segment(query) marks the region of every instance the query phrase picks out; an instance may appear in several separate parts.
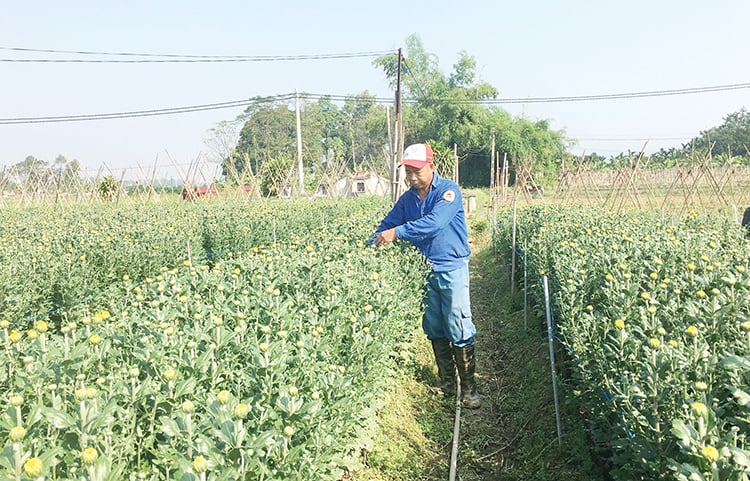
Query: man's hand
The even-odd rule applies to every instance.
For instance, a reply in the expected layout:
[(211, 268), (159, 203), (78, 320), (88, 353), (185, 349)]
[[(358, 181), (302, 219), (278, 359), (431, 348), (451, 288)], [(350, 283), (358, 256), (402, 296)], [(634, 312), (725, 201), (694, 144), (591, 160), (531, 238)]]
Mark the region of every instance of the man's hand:
[(391, 228), (380, 233), (375, 240), (375, 246), (386, 246), (392, 242), (397, 239), (396, 228)]

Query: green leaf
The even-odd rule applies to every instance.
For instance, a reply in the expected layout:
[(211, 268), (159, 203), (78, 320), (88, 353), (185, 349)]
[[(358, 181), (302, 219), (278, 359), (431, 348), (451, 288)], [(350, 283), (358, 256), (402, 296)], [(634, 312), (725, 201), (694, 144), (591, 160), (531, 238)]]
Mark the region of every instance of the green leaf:
[(697, 440), (698, 434), (696, 430), (691, 426), (685, 423), (684, 421), (678, 419), (673, 421), (671, 431), (673, 435), (675, 435), (684, 446), (690, 446), (694, 440)]
[(734, 459), (737, 464), (746, 468), (750, 468), (750, 452), (734, 446), (729, 446), (728, 448), (732, 454)]
[(162, 432), (168, 436), (173, 437), (180, 435), (181, 431), (176, 421), (170, 418), (162, 419), (162, 424), (161, 428)]
[(720, 364), (724, 369), (731, 370), (737, 370), (741, 369), (743, 370), (750, 371), (750, 360), (747, 356), (743, 356), (729, 355), (722, 359)]
[(48, 422), (54, 427), (58, 429), (65, 430), (70, 428), (76, 425), (76, 421), (73, 417), (62, 411), (47, 407), (42, 407), (40, 410)]
[(750, 394), (740, 389), (733, 386), (728, 386), (737, 403), (743, 407), (750, 406)]

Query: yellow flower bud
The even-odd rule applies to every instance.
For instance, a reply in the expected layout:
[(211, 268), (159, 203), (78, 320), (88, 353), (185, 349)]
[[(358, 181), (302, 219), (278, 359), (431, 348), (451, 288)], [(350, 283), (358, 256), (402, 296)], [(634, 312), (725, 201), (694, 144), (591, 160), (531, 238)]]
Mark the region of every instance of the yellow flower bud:
[(81, 455), (81, 458), (84, 464), (92, 465), (96, 461), (98, 457), (98, 453), (96, 449), (92, 447), (84, 449)]
[(43, 470), (43, 463), (40, 458), (36, 457), (31, 457), (24, 463), (23, 468), (26, 475), (31, 478), (35, 479), (41, 477)]

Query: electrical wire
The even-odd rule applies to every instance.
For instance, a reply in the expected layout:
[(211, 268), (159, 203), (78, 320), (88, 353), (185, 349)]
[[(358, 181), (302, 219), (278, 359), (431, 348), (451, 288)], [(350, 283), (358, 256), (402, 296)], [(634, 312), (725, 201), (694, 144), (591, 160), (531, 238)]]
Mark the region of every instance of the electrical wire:
[(0, 50), (22, 52), (47, 53), (73, 55), (123, 57), (146, 57), (137, 59), (104, 59), (70, 58), (57, 59), (45, 58), (0, 58), (0, 62), (11, 63), (211, 63), (234, 62), (260, 62), (283, 61), (318, 60), (339, 59), (382, 56), (394, 52), (390, 51), (376, 51), (297, 55), (257, 55), (253, 56), (241, 55), (197, 55), (163, 54), (124, 52), (109, 52), (77, 51), (46, 49), (34, 49), (14, 47), (0, 47)]
[(30, 117), (20, 118), (0, 119), (0, 125), (47, 123), (100, 120), (105, 120), (131, 118), (176, 114), (247, 106), (259, 102), (268, 102), (288, 100), (293, 99), (295, 94), (284, 94), (270, 97), (258, 97), (250, 99), (226, 102), (171, 108), (97, 114), (70, 115), (62, 116)]
[[(421, 103), (426, 101), (435, 104), (469, 104), (486, 105), (526, 103), (578, 102), (583, 101), (627, 99), (707, 93), (750, 88), (750, 83), (735, 84), (679, 89), (595, 95), (562, 97), (515, 98), (487, 99), (476, 99), (472, 100), (444, 98), (422, 99), (403, 99), (408, 103)], [(260, 100), (279, 101), (295, 98), (298, 94), (294, 93), (288, 93), (268, 97), (182, 107), (148, 110), (99, 114), (55, 116), (8, 118), (0, 118), (0, 125), (93, 120), (105, 120), (122, 118), (139, 117), (185, 113), (245, 106), (250, 105)], [(347, 101), (356, 99), (357, 95), (348, 95), (301, 93), (300, 98), (313, 100), (327, 99), (333, 101)], [(367, 97), (379, 104), (391, 104), (394, 100), (389, 98)]]
[(402, 57), (402, 62), (405, 68), (405, 69), (410, 75), (414, 81), (416, 86), (421, 93), (422, 95), (422, 100), (428, 99), (427, 98), (427, 96), (420, 83), (414, 74), (412, 70), (408, 64), (406, 57)]

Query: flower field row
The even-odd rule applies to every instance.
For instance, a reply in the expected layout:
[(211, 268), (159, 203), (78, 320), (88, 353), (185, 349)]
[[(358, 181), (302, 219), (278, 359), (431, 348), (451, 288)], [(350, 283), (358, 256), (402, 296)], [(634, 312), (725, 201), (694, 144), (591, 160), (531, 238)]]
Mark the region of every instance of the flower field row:
[(576, 367), (577, 390), (595, 439), (611, 453), (616, 479), (747, 480), (750, 469), (748, 434), (750, 430), (750, 246), (739, 226), (724, 220), (695, 215), (682, 218), (666, 218), (646, 213), (613, 214), (577, 207), (537, 207), (521, 210), (518, 219), (518, 245), (526, 245), (525, 255), (533, 271), (549, 276), (559, 337), (568, 349)]
[[(368, 200), (338, 204), (223, 204), (182, 207), (178, 217), (154, 211), (121, 223), (105, 212), (89, 211), (79, 220), (88, 232), (55, 242), (50, 252), (68, 251), (69, 256), (45, 260), (89, 269), (86, 260), (107, 258), (112, 264), (97, 278), (63, 280), (71, 302), (47, 316), (9, 316), (2, 319), (3, 360), (0, 381), (6, 407), (0, 416), (0, 435), (5, 440), (0, 459), (0, 476), (4, 479), (111, 480), (340, 479), (343, 470), (357, 462), (359, 449), (367, 446), (377, 404), (403, 350), (403, 331), (410, 332), (418, 315), (425, 266), (418, 255), (372, 248), (365, 243), (386, 206)], [(18, 243), (4, 242), (3, 256), (31, 257)], [(129, 246), (130, 258), (116, 249), (126, 236), (146, 253)], [(40, 289), (41, 309), (54, 308)], [(77, 288), (92, 294), (87, 298), (77, 295)], [(75, 215), (67, 212), (65, 219), (75, 223)], [(40, 232), (36, 239), (54, 239)], [(27, 311), (35, 308), (29, 297)]]

